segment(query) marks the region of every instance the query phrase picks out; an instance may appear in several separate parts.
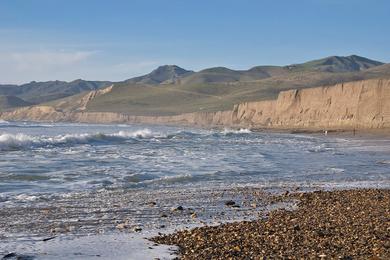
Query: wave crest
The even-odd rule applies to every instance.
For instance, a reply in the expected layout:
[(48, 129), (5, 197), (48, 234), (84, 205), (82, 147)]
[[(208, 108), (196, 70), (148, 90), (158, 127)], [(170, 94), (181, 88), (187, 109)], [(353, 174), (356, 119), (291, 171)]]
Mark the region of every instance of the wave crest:
[(87, 134), (68, 134), (55, 136), (51, 137), (45, 136), (32, 136), (20, 133), (16, 134), (4, 133), (0, 135), (0, 151), (8, 151), (42, 147), (49, 146), (53, 146), (83, 144), (91, 144), (101, 142), (124, 142), (130, 140), (148, 138), (158, 137), (161, 135), (155, 135), (148, 129), (141, 129), (143, 130), (131, 131), (133, 132), (125, 131), (119, 131), (118, 133), (108, 134), (103, 133)]
[(238, 134), (248, 134), (253, 132), (249, 129), (243, 128), (237, 130), (235, 129), (231, 129), (225, 128), (221, 133), (225, 135)]

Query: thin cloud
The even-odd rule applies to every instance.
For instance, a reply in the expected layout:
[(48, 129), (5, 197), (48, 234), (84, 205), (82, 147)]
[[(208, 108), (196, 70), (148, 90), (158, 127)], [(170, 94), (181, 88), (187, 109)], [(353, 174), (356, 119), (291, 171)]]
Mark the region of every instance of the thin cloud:
[(74, 73), (78, 71), (76, 68), (80, 68), (96, 54), (96, 51), (66, 51), (58, 50), (60, 51), (47, 50), (41, 51), (5, 52), (0, 52), (0, 83), (22, 83), (33, 80), (53, 80), (53, 77), (61, 77), (62, 73), (67, 74), (72, 71)]
[(50, 69), (54, 67), (59, 67), (73, 65), (81, 62), (86, 60), (96, 53), (92, 51), (77, 51), (73, 52), (57, 51), (39, 51), (37, 52), (22, 52), (4, 53), (0, 54), (1, 63), (4, 63), (15, 68), (15, 70), (22, 71), (33, 71)]

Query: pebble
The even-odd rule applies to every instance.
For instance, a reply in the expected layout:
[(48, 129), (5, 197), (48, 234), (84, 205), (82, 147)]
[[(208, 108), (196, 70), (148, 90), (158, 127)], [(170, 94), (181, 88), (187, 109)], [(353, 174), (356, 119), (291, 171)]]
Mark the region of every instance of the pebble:
[(142, 228), (140, 227), (134, 227), (133, 230), (135, 232), (141, 232), (142, 230)]
[(228, 201), (226, 201), (225, 204), (227, 206), (232, 206), (236, 204), (234, 201), (230, 200)]
[[(151, 239), (153, 242), (179, 246), (179, 259), (314, 259), (318, 258), (331, 259), (390, 259), (390, 249), (388, 241), (389, 234), (390, 204), (390, 189), (358, 189), (356, 190), (318, 191), (306, 193), (290, 193), (287, 197), (284, 193), (279, 197), (275, 197), (275, 202), (294, 199), (299, 200), (297, 208), (293, 210), (279, 209), (271, 211), (267, 218), (253, 221), (246, 221), (222, 224), (218, 226), (207, 226), (181, 231), (171, 234), (161, 234)], [(232, 206), (236, 204), (231, 202), (226, 206)]]
[(177, 206), (179, 207), (175, 207), (171, 208), (171, 210), (172, 212), (177, 211), (182, 211), (185, 209), (181, 206)]
[(121, 223), (115, 226), (117, 227), (115, 228), (120, 229), (124, 229), (128, 228), (127, 224), (125, 223)]

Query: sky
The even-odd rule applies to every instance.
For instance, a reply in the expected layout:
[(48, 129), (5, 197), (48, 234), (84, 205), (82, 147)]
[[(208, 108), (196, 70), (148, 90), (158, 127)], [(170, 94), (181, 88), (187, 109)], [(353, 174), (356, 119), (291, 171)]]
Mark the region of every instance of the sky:
[(214, 66), (224, 66), (235, 69), (246, 69), (258, 65), (287, 65), (334, 55), (345, 56), (355, 54), (390, 63), (390, 1), (384, 0), (206, 0), (0, 0), (0, 83), (8, 83), (19, 84), (32, 81), (61, 80), (70, 81), (76, 79), (119, 81), (147, 73), (160, 65), (173, 64), (195, 71)]

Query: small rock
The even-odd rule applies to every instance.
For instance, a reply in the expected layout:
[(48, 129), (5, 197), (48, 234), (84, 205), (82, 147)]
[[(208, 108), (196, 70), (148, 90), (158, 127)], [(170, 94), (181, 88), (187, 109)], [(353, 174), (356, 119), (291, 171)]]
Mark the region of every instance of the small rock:
[(177, 206), (179, 207), (175, 207), (171, 208), (171, 211), (182, 211), (185, 209), (181, 206)]
[(140, 227), (134, 227), (133, 230), (135, 232), (141, 232), (142, 230), (142, 228)]
[(232, 206), (236, 204), (234, 201), (230, 200), (228, 201), (226, 201), (225, 204), (227, 206)]
[(121, 223), (115, 226), (117, 227), (115, 228), (119, 229), (123, 229), (128, 228), (127, 224), (125, 223)]
[(45, 242), (53, 239), (57, 237), (55, 236), (51, 236), (53, 237), (50, 237), (42, 239), (43, 242)]
[(36, 258), (33, 256), (27, 255), (23, 255), (14, 253), (10, 253), (6, 255), (2, 258), (0, 259), (9, 259), (26, 260), (32, 260)]
[(55, 228), (50, 229), (50, 232), (53, 233), (62, 233), (66, 231), (64, 228), (57, 227)]
[(17, 254), (13, 252), (7, 254), (1, 259), (8, 259), (17, 257)]

